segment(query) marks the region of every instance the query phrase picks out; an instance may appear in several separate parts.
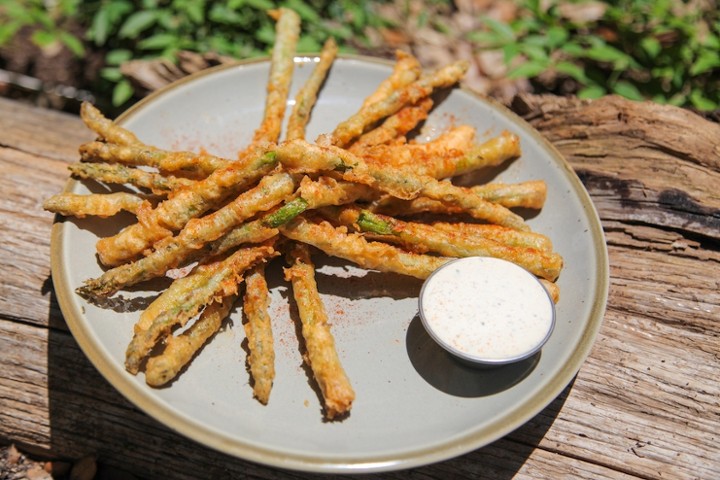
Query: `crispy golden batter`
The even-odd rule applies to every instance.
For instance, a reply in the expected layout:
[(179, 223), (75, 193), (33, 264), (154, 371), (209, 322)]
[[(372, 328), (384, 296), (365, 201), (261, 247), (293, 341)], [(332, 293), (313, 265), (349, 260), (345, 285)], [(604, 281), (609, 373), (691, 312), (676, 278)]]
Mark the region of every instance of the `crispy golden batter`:
[(244, 298), (243, 309), (247, 319), (244, 328), (248, 342), (249, 355), (247, 360), (253, 382), (253, 394), (263, 405), (268, 403), (275, 375), (274, 361), (275, 357), (271, 320), (268, 310), (270, 303), (268, 287), (265, 277), (263, 264), (259, 264), (249, 271), (245, 279), (246, 287)]
[(334, 338), (330, 330), (327, 314), (317, 289), (314, 272), (314, 266), (310, 258), (308, 246), (304, 244), (295, 244), (288, 254), (289, 267), (285, 269), (285, 279), (292, 282), (293, 293), (298, 309), (306, 351), (305, 359), (310, 367), (322, 393), (325, 407), (325, 415), (329, 420), (348, 413), (355, 398), (355, 393), (343, 368), (336, 350)]
[(235, 302), (237, 295), (230, 295), (217, 302), (211, 303), (205, 308), (200, 316), (186, 331), (179, 335), (168, 335), (165, 339), (165, 346), (161, 354), (148, 358), (145, 371), (146, 383), (151, 386), (158, 387), (166, 384), (177, 376), (181, 369), (188, 364), (205, 344), (221, 327), (223, 320), (227, 317)]
[(196, 267), (193, 272), (185, 277), (176, 280), (144, 311), (135, 327), (134, 335), (126, 351), (126, 369), (133, 374), (138, 372), (143, 361), (158, 342), (169, 334), (174, 327), (183, 325), (204, 307), (216, 298), (222, 298), (235, 293), (243, 272), (258, 262), (266, 260), (277, 254), (271, 246), (261, 246), (238, 250), (226, 259)]
[(332, 38), (327, 40), (320, 54), (320, 58), (311, 75), (296, 96), (295, 100), (295, 104), (288, 120), (286, 139), (305, 139), (305, 129), (310, 117), (312, 109), (316, 102), (319, 90), (326, 77), (331, 66), (337, 54), (337, 45)]
[(82, 194), (64, 193), (55, 195), (47, 199), (43, 204), (43, 208), (51, 212), (60, 214), (64, 216), (72, 216), (81, 218), (88, 216), (109, 217), (115, 215), (121, 211), (126, 211), (137, 214), (144, 204), (148, 209), (150, 205), (148, 201), (134, 194), (123, 192), (115, 192), (117, 193), (99, 194)]
[(312, 245), (329, 255), (349, 260), (365, 268), (388, 272), (398, 273), (422, 279), (426, 278), (430, 273), (449, 260), (448, 258), (416, 254), (382, 242), (368, 242), (361, 234), (349, 233), (344, 229), (334, 227), (328, 222), (312, 222), (302, 217), (298, 217), (280, 228), (283, 235), (295, 241)]

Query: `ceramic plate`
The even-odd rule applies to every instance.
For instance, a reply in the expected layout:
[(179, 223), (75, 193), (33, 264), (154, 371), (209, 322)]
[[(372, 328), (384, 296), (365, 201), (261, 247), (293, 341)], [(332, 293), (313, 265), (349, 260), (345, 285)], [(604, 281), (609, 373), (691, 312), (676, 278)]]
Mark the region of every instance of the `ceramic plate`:
[[(438, 104), (420, 133), (420, 139), (431, 138), (453, 124), (467, 123), (476, 126), (480, 141), (510, 129), (521, 137), (523, 156), (494, 174), (505, 183), (543, 178), (550, 188), (545, 208), (527, 219), (532, 229), (548, 235), (567, 264), (558, 282), (561, 292), (555, 331), (541, 354), (518, 364), (491, 370), (473, 370), (453, 360), (423, 331), (416, 307), (421, 282), (401, 276), (362, 270), (340, 260), (318, 257), (318, 283), (331, 319), (339, 354), (357, 394), (350, 416), (341, 421), (323, 421), (319, 396), (304, 367), (288, 305), (289, 289), (281, 278), (279, 261), (270, 270), (273, 324), (276, 340), (276, 377), (269, 404), (265, 407), (252, 398), (246, 364), (242, 312), (237, 308), (226, 325), (169, 387), (157, 389), (146, 386), (143, 375), (132, 376), (123, 369), (124, 353), (142, 306), (157, 296), (160, 286), (153, 284), (122, 292), (127, 311), (90, 305), (73, 292), (85, 280), (103, 273), (93, 252), (96, 239), (118, 232), (131, 218), (66, 220), (55, 223), (52, 241), (52, 273), (59, 302), (70, 329), (87, 356), (114, 387), (145, 412), (192, 439), (231, 455), (276, 467), (319, 472), (366, 472), (395, 470), (440, 461), (479, 448), (513, 431), (547, 406), (573, 378), (589, 352), (604, 313), (608, 283), (607, 254), (600, 222), (585, 189), (566, 162), (536, 131), (506, 109), (457, 88)], [(128, 110), (119, 121), (147, 143), (171, 149), (200, 149), (231, 158), (248, 143), (262, 116), (269, 63), (265, 60), (212, 69), (170, 85)], [(366, 58), (342, 57), (333, 65), (308, 127), (308, 139), (332, 130), (336, 124), (356, 112), (363, 99), (391, 72), (391, 64)], [(314, 58), (297, 58), (291, 98), (310, 72)], [(79, 193), (102, 190), (95, 183), (70, 181), (66, 190)]]

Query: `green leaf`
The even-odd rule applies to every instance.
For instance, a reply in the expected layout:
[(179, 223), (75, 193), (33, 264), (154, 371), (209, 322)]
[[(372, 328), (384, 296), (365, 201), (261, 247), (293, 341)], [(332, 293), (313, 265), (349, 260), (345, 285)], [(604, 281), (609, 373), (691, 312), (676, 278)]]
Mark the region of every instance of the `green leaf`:
[(631, 57), (623, 52), (607, 44), (601, 45), (598, 44), (591, 47), (584, 52), (585, 57), (596, 61), (603, 62), (613, 63), (617, 69), (629, 66)]
[(205, 19), (205, 10), (206, 4), (205, 0), (188, 0), (185, 6), (185, 11), (189, 19), (194, 23), (199, 25), (203, 23)]
[(85, 52), (85, 48), (81, 40), (76, 37), (70, 33), (62, 30), (59, 34), (59, 38), (62, 43), (75, 55), (79, 57), (83, 56)]
[(127, 49), (117, 49), (109, 51), (106, 55), (105, 60), (106, 64), (111, 65), (118, 65), (131, 59), (133, 55), (131, 51)]
[(571, 62), (566, 61), (562, 61), (555, 64), (555, 69), (559, 72), (564, 74), (572, 78), (582, 84), (588, 84), (590, 81), (586, 75), (584, 69), (580, 66)]
[(642, 94), (636, 86), (629, 82), (625, 81), (618, 81), (612, 88), (613, 92), (626, 98), (639, 101), (643, 100), (644, 98)]
[(36, 30), (31, 37), (32, 42), (41, 48), (45, 48), (52, 44), (58, 40), (58, 36), (53, 32), (45, 30)]
[(496, 34), (492, 32), (484, 31), (474, 31), (469, 33), (468, 33), (466, 37), (470, 42), (478, 44), (478, 46), (486, 48), (496, 48), (505, 44), (501, 37)]
[(318, 41), (306, 35), (300, 38), (297, 45), (297, 52), (318, 52), (322, 49), (322, 45)]
[(17, 31), (21, 28), (22, 24), (19, 22), (8, 22), (4, 24), (0, 23), (0, 46), (4, 45), (7, 42), (14, 37)]
[(135, 12), (126, 19), (119, 31), (119, 38), (133, 38), (153, 25), (156, 21), (158, 16), (157, 11), (151, 10)]
[(595, 99), (600, 98), (605, 95), (606, 91), (602, 86), (598, 85), (591, 85), (580, 90), (577, 95), (579, 99)]
[(717, 51), (703, 51), (695, 62), (694, 62), (689, 71), (690, 75), (695, 76), (708, 72), (720, 66), (720, 58)]
[(711, 111), (716, 109), (719, 107), (718, 102), (715, 102), (705, 97), (702, 91), (698, 89), (694, 89), (689, 95), (689, 99), (693, 106), (699, 110), (704, 111)]
[(509, 65), (513, 59), (519, 55), (521, 50), (521, 45), (514, 43), (510, 43), (512, 44), (505, 45), (503, 48), (504, 62)]
[(310, 6), (302, 0), (286, 0), (285, 6), (293, 10), (300, 16), (303, 21), (312, 23), (316, 23), (320, 21), (320, 17), (314, 8)]
[(132, 96), (134, 92), (132, 86), (128, 80), (122, 80), (114, 87), (112, 95), (112, 102), (113, 106), (119, 106), (123, 104), (129, 100)]
[(104, 8), (108, 14), (110, 24), (113, 28), (116, 27), (125, 16), (134, 10), (134, 4), (128, 0), (114, 0)]
[(255, 33), (255, 38), (259, 41), (271, 47), (275, 39), (275, 30), (271, 25), (267, 24), (262, 27), (257, 31)]
[(549, 38), (545, 35), (526, 35), (522, 40), (522, 44), (527, 46), (540, 47), (547, 47), (549, 44)]
[(585, 53), (586, 49), (579, 43), (572, 41), (570, 41), (561, 46), (560, 49), (561, 51), (573, 57), (578, 58), (583, 57)]
[(110, 16), (111, 10), (104, 8), (100, 8), (93, 19), (89, 35), (90, 39), (94, 41), (95, 45), (100, 46), (104, 45), (107, 40), (111, 26), (111, 18)]
[(116, 83), (122, 80), (123, 76), (119, 68), (115, 67), (108, 67), (101, 69), (100, 74), (101, 77), (111, 82)]
[(143, 50), (159, 50), (168, 48), (173, 46), (179, 43), (179, 39), (175, 35), (168, 33), (160, 33), (141, 40), (143, 41), (138, 42), (138, 47)]
[(645, 37), (640, 41), (640, 45), (643, 50), (648, 56), (652, 59), (656, 58), (662, 49), (662, 45), (656, 38), (652, 37)]
[(505, 42), (509, 42), (515, 40), (515, 35), (511, 27), (507, 24), (494, 19), (487, 17), (481, 19), (484, 24), (493, 32), (498, 35), (500, 41)]
[(275, 8), (275, 4), (268, 0), (246, 0), (247, 5), (251, 6), (255, 9), (264, 11), (269, 10)]
[(545, 49), (535, 45), (522, 44), (520, 48), (520, 52), (524, 54), (532, 60), (534, 61), (543, 62), (547, 61), (549, 59), (547, 51)]
[(529, 61), (524, 63), (518, 67), (513, 69), (509, 71), (507, 75), (509, 79), (526, 78), (531, 78), (535, 77), (544, 72), (548, 69), (549, 65), (545, 62), (539, 62)]
[(548, 39), (548, 44), (551, 48), (555, 48), (559, 47), (564, 44), (569, 37), (569, 34), (567, 30), (561, 27), (555, 27), (549, 28), (546, 34)]

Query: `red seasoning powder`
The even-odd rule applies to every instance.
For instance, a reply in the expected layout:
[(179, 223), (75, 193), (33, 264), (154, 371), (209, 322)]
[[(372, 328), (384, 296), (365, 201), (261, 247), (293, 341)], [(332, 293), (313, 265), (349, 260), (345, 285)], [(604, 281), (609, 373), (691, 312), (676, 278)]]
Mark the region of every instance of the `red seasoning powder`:
[(427, 280), (421, 293), (420, 303), (424, 322), (431, 336), (442, 345), (461, 356), (483, 360), (500, 361), (524, 356), (536, 350), (545, 341), (553, 326), (554, 305), (547, 292), (535, 276), (524, 269), (508, 261), (485, 257), (471, 257), (450, 262), (432, 274)]

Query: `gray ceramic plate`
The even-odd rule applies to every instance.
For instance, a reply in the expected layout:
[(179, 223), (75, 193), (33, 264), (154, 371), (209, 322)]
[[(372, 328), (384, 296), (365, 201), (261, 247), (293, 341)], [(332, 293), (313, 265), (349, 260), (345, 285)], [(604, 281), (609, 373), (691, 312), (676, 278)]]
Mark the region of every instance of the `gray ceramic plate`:
[[(506, 182), (544, 178), (550, 189), (545, 209), (528, 220), (533, 229), (550, 236), (567, 263), (559, 282), (561, 294), (555, 331), (540, 355), (519, 364), (494, 370), (472, 370), (454, 361), (428, 338), (416, 313), (420, 282), (399, 276), (361, 270), (339, 260), (325, 259), (319, 264), (319, 287), (332, 320), (338, 351), (358, 396), (349, 417), (339, 422), (323, 422), (319, 398), (302, 365), (296, 332), (289, 315), (286, 285), (281, 281), (278, 266), (271, 273), (277, 356), (277, 374), (269, 405), (263, 406), (252, 398), (246, 366), (241, 311), (234, 312), (229, 323), (168, 388), (152, 389), (146, 385), (142, 374), (133, 377), (123, 369), (124, 353), (140, 311), (119, 312), (89, 304), (73, 292), (85, 279), (102, 274), (94, 253), (96, 238), (114, 233), (130, 219), (62, 221), (54, 225), (52, 244), (52, 273), (59, 302), (71, 331), (90, 360), (119, 391), (145, 412), (190, 438), (231, 455), (276, 467), (321, 472), (365, 472), (394, 470), (440, 461), (481, 447), (511, 432), (545, 408), (569, 383), (588, 354), (603, 317), (608, 287), (608, 264), (603, 234), (596, 212), (582, 184), (558, 153), (522, 120), (501, 107), (456, 88), (432, 113), (421, 135), (431, 137), (455, 122), (475, 125), (481, 141), (508, 129), (520, 135), (524, 154), (498, 174)], [(171, 85), (136, 105), (122, 116), (121, 122), (147, 143), (174, 149), (205, 149), (215, 154), (232, 157), (249, 141), (262, 116), (269, 62), (257, 61), (206, 71)], [(344, 57), (337, 60), (324, 87), (308, 128), (308, 139), (325, 132), (356, 111), (362, 101), (391, 70), (389, 63), (366, 58)], [(140, 304), (158, 294), (157, 284), (122, 293)], [(311, 71), (312, 58), (298, 58), (293, 87), (295, 91)], [(92, 185), (70, 180), (67, 190), (86, 193)]]

